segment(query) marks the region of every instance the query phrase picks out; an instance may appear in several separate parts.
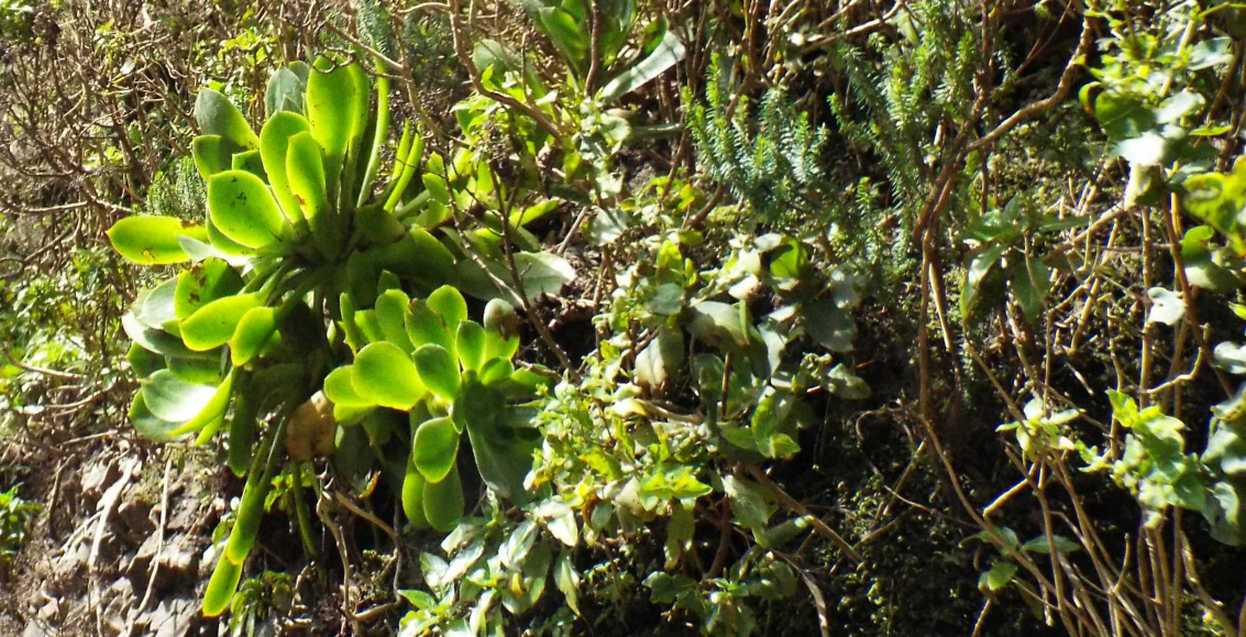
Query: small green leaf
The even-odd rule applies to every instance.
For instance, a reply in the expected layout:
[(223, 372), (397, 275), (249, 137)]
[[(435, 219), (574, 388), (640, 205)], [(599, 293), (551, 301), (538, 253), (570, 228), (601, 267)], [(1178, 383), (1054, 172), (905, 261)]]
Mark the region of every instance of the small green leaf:
[(430, 482), (442, 482), (454, 466), (458, 450), (460, 435), (451, 419), (446, 416), (423, 421), (416, 430), (412, 452), (412, 460), (426, 480)]
[(188, 223), (179, 218), (166, 216), (137, 215), (123, 218), (117, 222), (106, 232), (111, 244), (121, 256), (134, 263), (141, 265), (157, 265), (183, 262), (190, 258), (179, 240), (182, 236), (206, 241), (207, 234), (203, 227)]
[(525, 498), (524, 480), (531, 467), (533, 450), (540, 443), (534, 428), (511, 426), (500, 421), (510, 410), (499, 392), (476, 381), (470, 381), (463, 385), (460, 395), (452, 406), (452, 417), (458, 426), (467, 431), (478, 471), (488, 487), (500, 496), (518, 501)]
[(420, 382), (440, 398), (451, 402), (459, 391), (459, 368), (451, 355), (445, 348), (435, 344), (425, 344), (415, 351), (413, 357), (415, 368), (418, 372)]
[(743, 478), (728, 475), (723, 477), (723, 487), (731, 505), (732, 512), (734, 519), (758, 534), (763, 533), (770, 518), (774, 513), (777, 507), (772, 503), (760, 485)]
[(1040, 258), (1033, 257), (1022, 260), (1018, 260), (1011, 273), (1011, 284), (1013, 292), (1027, 321), (1034, 323), (1039, 318), (1043, 304), (1049, 292), (1051, 283), (1050, 271)]
[(227, 343), (232, 337), (240, 320), (250, 309), (260, 306), (263, 298), (260, 294), (252, 293), (229, 296), (215, 300), (202, 306), (181, 322), (181, 337), (187, 347), (195, 351), (207, 351)]
[(984, 592), (995, 592), (1005, 587), (1011, 581), (1019, 567), (1013, 562), (1000, 560), (994, 563), (989, 571), (981, 575), (979, 582), (979, 588)]
[(1053, 535), (1049, 543), (1047, 536), (1040, 536), (1032, 539), (1024, 543), (1020, 548), (1024, 551), (1046, 555), (1051, 553), (1051, 545), (1053, 544), (1058, 552), (1067, 554), (1075, 552), (1081, 549), (1081, 545), (1065, 536), (1059, 535)]
[(578, 591), (580, 579), (579, 574), (575, 569), (571, 554), (566, 551), (561, 551), (555, 561), (554, 574), (556, 586), (564, 595), (567, 605), (577, 616), (581, 615), (578, 603)]
[(405, 411), (411, 408), (425, 394), (425, 386), (410, 358), (396, 346), (387, 342), (375, 342), (365, 347), (357, 354), (353, 368), (352, 381), (355, 394), (379, 405)]
[(217, 229), (229, 239), (243, 246), (254, 249), (262, 248), (277, 242), (285, 233), (285, 220), (271, 192), (260, 178), (249, 172), (238, 170), (230, 170), (213, 175), (207, 182), (207, 195), (210, 218)]
[(546, 252), (520, 252), (514, 254), (515, 266), (519, 274), (523, 287), (523, 294), (530, 300), (535, 300), (545, 295), (557, 295), (564, 285), (575, 279), (576, 272), (569, 262), (557, 255)]
[(716, 301), (703, 301), (692, 306), (692, 320), (688, 327), (689, 332), (698, 339), (717, 346), (726, 347), (748, 347), (749, 339), (746, 326), (742, 323), (739, 307)]
[(846, 352), (852, 350), (857, 331), (855, 322), (849, 313), (839, 308), (833, 299), (822, 299), (805, 305), (802, 312), (807, 332), (817, 343), (833, 352)]

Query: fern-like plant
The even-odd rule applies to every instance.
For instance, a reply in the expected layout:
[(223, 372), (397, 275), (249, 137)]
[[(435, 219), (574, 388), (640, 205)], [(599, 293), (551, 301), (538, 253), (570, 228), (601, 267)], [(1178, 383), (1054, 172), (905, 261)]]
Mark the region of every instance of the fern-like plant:
[(825, 177), (820, 158), (828, 137), (826, 127), (811, 125), (808, 114), (799, 112), (782, 90), (771, 89), (762, 96), (756, 118), (750, 118), (747, 97), (740, 96), (732, 113), (730, 99), (724, 99), (725, 75), (716, 56), (711, 63), (705, 104), (697, 102), (686, 89), (684, 101), (689, 114), (689, 126), (698, 151), (698, 164), (714, 181), (728, 188), (732, 195), (769, 220), (795, 208), (806, 208), (818, 200)]

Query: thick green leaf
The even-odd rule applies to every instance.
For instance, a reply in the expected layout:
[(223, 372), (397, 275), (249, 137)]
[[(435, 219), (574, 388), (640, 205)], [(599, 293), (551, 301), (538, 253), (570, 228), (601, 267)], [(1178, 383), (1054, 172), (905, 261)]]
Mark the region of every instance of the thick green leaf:
[(165, 357), (148, 350), (137, 343), (131, 343), (126, 355), (126, 360), (137, 378), (141, 378), (149, 376), (157, 371), (166, 367)]
[(463, 515), (465, 508), (465, 502), (459, 473), (456, 467), (452, 467), (445, 479), (438, 483), (424, 482), (422, 503), (424, 514), (429, 524), (438, 531), (447, 532), (451, 531), (456, 523)]
[(201, 177), (205, 180), (217, 173), (230, 169), (232, 162), (230, 144), (219, 135), (199, 135), (192, 140), (192, 158)]
[(325, 174), (330, 183), (337, 183), (342, 161), (353, 138), (364, 131), (359, 124), (360, 117), (366, 117), (368, 97), (365, 79), (361, 87), (359, 79), (363, 72), (357, 64), (339, 65), (327, 72), (321, 70), (332, 65), (326, 60), (320, 59), (308, 77), (306, 92), (306, 108), (313, 135), (325, 152)]
[(263, 296), (257, 293), (250, 293), (224, 297), (203, 305), (181, 323), (181, 337), (186, 346), (195, 351), (207, 351), (225, 344), (232, 338), (239, 322), (248, 311), (263, 304)]
[(426, 481), (413, 462), (408, 459), (401, 490), (401, 506), (406, 517), (416, 528), (428, 527), (428, 520), (424, 512), (424, 496)]
[(407, 354), (414, 350), (413, 344), (407, 333), (406, 325), (410, 302), (409, 298), (401, 289), (390, 289), (378, 296), (375, 306), (375, 312), (380, 328), (385, 340), (397, 346)]
[[(301, 114), (304, 110), (304, 93), (306, 89), (306, 84), (304, 78), (290, 68), (282, 68), (273, 72), (267, 84), (265, 96), (266, 115), (270, 118), (284, 111), (292, 112)], [(263, 133), (261, 132), (261, 144), (263, 144)]]
[(385, 342), (376, 342), (366, 346), (357, 354), (353, 368), (352, 381), (355, 394), (375, 404), (405, 411), (411, 408), (425, 393), (425, 386), (412, 361), (403, 351), (393, 344)]
[[(389, 193), (383, 205), (384, 210), (392, 213), (398, 206), (420, 164), (424, 148), (423, 138), (417, 134), (405, 157), (400, 155), (401, 168), (396, 181), (390, 187)], [(424, 180), (427, 188), (427, 173)]]
[(231, 361), (235, 366), (244, 366), (261, 353), (273, 337), (277, 330), (276, 321), (277, 309), (265, 306), (250, 308), (241, 318), (229, 342)]
[(216, 617), (223, 613), (229, 606), (241, 577), (242, 565), (231, 561), (223, 553), (218, 559), (215, 567), (204, 593), (202, 611), (205, 617)]
[(432, 311), (423, 299), (415, 299), (410, 302), (408, 311), (404, 316), (407, 335), (414, 347), (418, 347), (427, 344), (435, 344), (447, 349), (453, 347), (453, 340), (447, 331), (441, 317)]
[[(223, 420), (229, 405), (233, 390), (233, 373), (231, 373), (217, 386), (211, 397), (197, 415), (174, 431), (173, 435), (178, 436), (192, 432), (204, 430), (209, 431), (207, 438), (218, 428)], [(205, 436), (195, 443), (200, 445), (207, 440)]]
[(158, 371), (151, 376), (141, 381), (141, 391), (146, 408), (159, 419), (171, 422), (183, 423), (196, 417), (208, 406), (216, 392), (215, 386), (187, 383), (168, 369)]
[(457, 330), (459, 324), (467, 318), (467, 308), (465, 300), (462, 295), (455, 287), (448, 285), (443, 285), (429, 295), (426, 302), (429, 308), (440, 317), (452, 334)]
[(179, 240), (182, 236), (206, 241), (207, 234), (204, 228), (175, 217), (139, 215), (124, 218), (116, 222), (107, 232), (111, 244), (118, 253), (129, 261), (141, 265), (157, 265), (183, 262), (190, 258)]
[(164, 331), (153, 329), (140, 323), (131, 311), (122, 316), (121, 320), (123, 329), (133, 341), (148, 351), (168, 356), (203, 357), (211, 355), (192, 351), (185, 346), (179, 338)]
[(221, 361), (219, 355), (186, 357), (180, 356), (168, 356), (164, 357), (166, 367), (182, 380), (195, 384), (215, 385), (220, 382), (221, 374)]
[(146, 405), (141, 391), (135, 393), (128, 415), (131, 422), (137, 431), (142, 435), (156, 442), (169, 442), (175, 439), (173, 433), (178, 427), (180, 423), (165, 420), (154, 415)]
[(427, 420), (419, 425), (415, 434), (412, 452), (412, 460), (427, 482), (442, 482), (454, 466), (459, 444), (460, 434), (449, 417), (440, 417)]
[(241, 148), (250, 149), (257, 149), (260, 141), (239, 110), (220, 92), (204, 87), (199, 92), (195, 107), (195, 117), (202, 133), (210, 135), (218, 135)]
[(293, 194), (287, 174), (287, 154), (291, 137), (309, 131), (310, 127), (306, 119), (297, 113), (288, 111), (282, 111), (271, 117), (262, 128), (260, 136), (260, 150), (263, 164), (268, 176), (268, 180), (285, 216), (290, 222), (295, 223), (303, 219), (303, 212)]
[(464, 369), (474, 371), (479, 371), (486, 360), (486, 334), (484, 330), (479, 324), (469, 320), (465, 320), (459, 324), (456, 339), (456, 353)]
[(144, 293), (136, 302), (133, 311), (135, 318), (148, 327), (173, 333), (177, 331), (177, 317), (175, 309), (175, 299), (177, 284), (177, 278), (170, 278)]
[(647, 57), (621, 73), (610, 81), (599, 93), (603, 102), (609, 102), (631, 92), (657, 77), (683, 59), (686, 51), (682, 42), (673, 32), (667, 31), (660, 43)]
[(320, 146), (309, 132), (302, 132), (289, 137), (286, 153), (286, 173), (290, 190), (296, 202), (301, 208), (301, 213), (310, 228), (318, 249), (326, 256), (335, 256), (337, 252), (337, 239), (330, 209), (325, 160)]
[(375, 403), (360, 395), (354, 388), (353, 373), (353, 366), (344, 366), (336, 368), (327, 375), (324, 381), (324, 394), (334, 405), (350, 408), (372, 407)]
[(479, 381), (486, 386), (491, 386), (509, 380), (514, 372), (514, 366), (509, 360), (501, 358), (493, 358), (486, 363), (480, 371), (479, 377)]
[(442, 400), (452, 401), (458, 392), (460, 376), (459, 368), (453, 357), (445, 348), (435, 344), (425, 344), (418, 348), (412, 356), (415, 368), (418, 372), (420, 382)]
[(253, 471), (247, 477), (235, 516), (235, 521), (227, 540), (223, 557), (239, 564), (243, 563), (254, 545), (263, 516), (265, 497), (269, 487), (270, 477), (263, 471)]
[(409, 278), (421, 286), (432, 288), (457, 279), (456, 264), (454, 257), (443, 244), (422, 228), (414, 228), (404, 237), (388, 245), (368, 251), (368, 256), (374, 259), (377, 265), (405, 278)]
[(185, 319), (205, 304), (236, 293), (244, 286), (243, 278), (221, 258), (209, 258), (180, 273), (177, 278), (174, 302), (175, 315), (179, 319)]
[(230, 168), (233, 170), (241, 170), (252, 174), (258, 177), (262, 180), (267, 180), (267, 174), (264, 168), (261, 156), (259, 150), (249, 150), (242, 152), (233, 154)]
[(260, 178), (249, 172), (237, 170), (228, 170), (210, 177), (207, 184), (207, 195), (210, 218), (217, 229), (229, 239), (248, 248), (259, 249), (277, 242), (284, 236), (286, 227), (285, 220), (271, 192)]

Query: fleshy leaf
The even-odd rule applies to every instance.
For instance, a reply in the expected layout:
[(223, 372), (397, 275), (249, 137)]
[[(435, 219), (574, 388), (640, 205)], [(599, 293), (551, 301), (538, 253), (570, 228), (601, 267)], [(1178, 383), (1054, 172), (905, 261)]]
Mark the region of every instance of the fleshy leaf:
[(212, 89), (205, 88), (200, 90), (195, 104), (195, 116), (202, 133), (210, 135), (218, 135), (242, 148), (253, 149), (258, 148), (259, 140), (239, 110), (221, 93)]
[(303, 213), (292, 192), (287, 174), (287, 153), (291, 138), (300, 133), (307, 132), (310, 128), (306, 119), (295, 112), (283, 111), (271, 117), (262, 128), (260, 136), (260, 152), (269, 182), (286, 218), (292, 222), (297, 222), (303, 218)]
[(134, 263), (141, 265), (159, 265), (183, 262), (190, 258), (178, 238), (185, 236), (206, 241), (207, 235), (203, 227), (188, 223), (176, 217), (162, 216), (136, 215), (124, 218), (116, 222), (107, 232), (111, 244), (121, 256)]
[(417, 349), (413, 355), (415, 367), (418, 372), (420, 381), (431, 391), (440, 398), (448, 401), (453, 400), (458, 391), (459, 385), (459, 368), (451, 355), (445, 348), (435, 344), (426, 344)]
[(212, 399), (217, 388), (212, 386), (188, 383), (166, 369), (157, 372), (143, 381), (141, 391), (144, 403), (153, 415), (165, 421), (180, 423), (188, 421), (199, 415)]
[(210, 218), (219, 231), (232, 241), (249, 248), (258, 249), (277, 242), (285, 233), (285, 221), (271, 192), (260, 178), (249, 172), (238, 170), (228, 170), (210, 177), (207, 184), (207, 195)]
[(232, 338), (239, 322), (250, 309), (262, 305), (262, 295), (252, 293), (224, 297), (203, 305), (181, 323), (181, 338), (188, 348), (195, 351), (207, 351), (225, 344)]
[(276, 332), (276, 309), (264, 306), (250, 308), (243, 316), (238, 323), (234, 332), (229, 341), (231, 361), (236, 367), (245, 365), (262, 352)]
[(425, 394), (425, 388), (410, 358), (399, 347), (387, 342), (376, 342), (364, 347), (356, 357), (352, 377), (353, 387), (357, 395), (379, 405), (401, 410), (408, 410)]
[(425, 479), (430, 482), (440, 482), (446, 478), (454, 465), (459, 444), (460, 434), (449, 417), (440, 417), (428, 420), (420, 424), (415, 434), (412, 452), (412, 460)]

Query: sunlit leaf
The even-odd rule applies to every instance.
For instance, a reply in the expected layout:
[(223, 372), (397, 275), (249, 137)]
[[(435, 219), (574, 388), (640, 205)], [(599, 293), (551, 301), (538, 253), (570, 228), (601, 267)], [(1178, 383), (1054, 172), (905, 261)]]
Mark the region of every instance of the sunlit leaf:
[(123, 218), (117, 222), (106, 232), (110, 242), (116, 251), (129, 261), (141, 265), (157, 265), (183, 262), (190, 258), (178, 239), (184, 236), (206, 241), (207, 234), (204, 228), (175, 217), (143, 215), (137, 215)]
[(420, 424), (416, 430), (412, 451), (412, 460), (426, 480), (430, 482), (442, 482), (454, 466), (459, 443), (460, 434), (449, 417), (441, 417), (427, 420)]
[(387, 342), (376, 342), (364, 347), (356, 356), (352, 378), (352, 383), (355, 394), (378, 405), (408, 411), (425, 393), (425, 386), (410, 358), (399, 347)]

